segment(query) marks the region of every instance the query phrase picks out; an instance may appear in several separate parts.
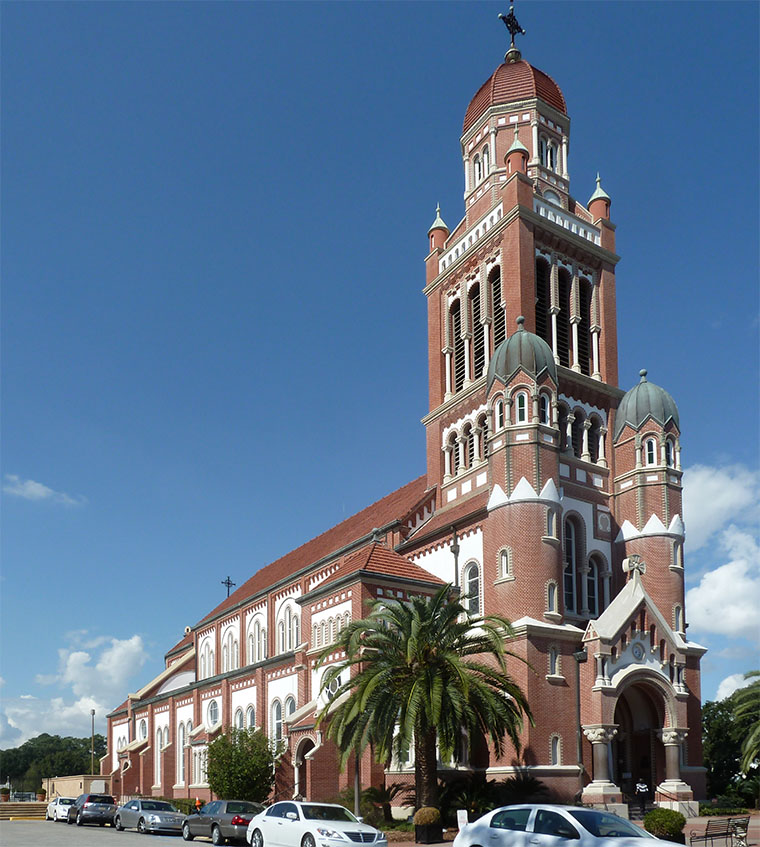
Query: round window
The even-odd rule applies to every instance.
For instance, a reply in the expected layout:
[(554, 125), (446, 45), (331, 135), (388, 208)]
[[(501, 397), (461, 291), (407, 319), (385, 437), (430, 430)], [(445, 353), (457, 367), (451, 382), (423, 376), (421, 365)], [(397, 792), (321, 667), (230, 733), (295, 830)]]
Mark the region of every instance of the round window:
[(633, 655), (636, 660), (640, 660), (644, 657), (645, 651), (643, 645), (637, 642), (632, 646), (632, 651)]

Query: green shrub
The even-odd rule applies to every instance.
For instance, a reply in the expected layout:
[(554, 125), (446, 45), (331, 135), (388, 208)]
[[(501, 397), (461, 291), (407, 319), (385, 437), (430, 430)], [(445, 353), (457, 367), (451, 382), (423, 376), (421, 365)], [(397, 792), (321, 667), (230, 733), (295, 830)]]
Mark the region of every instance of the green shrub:
[(699, 816), (730, 816), (735, 815), (748, 814), (749, 810), (745, 808), (737, 808), (733, 807), (729, 808), (724, 808), (710, 805), (700, 804)]
[(195, 803), (195, 798), (162, 798), (168, 801), (183, 814), (188, 815), (194, 813), (196, 808)]
[(420, 807), (414, 815), (413, 821), (416, 826), (432, 825), (440, 823), (441, 819), (440, 811), (434, 807)]
[(662, 808), (656, 808), (645, 815), (644, 820), (644, 828), (651, 834), (658, 838), (673, 840), (680, 838), (686, 819), (681, 813), (670, 809)]

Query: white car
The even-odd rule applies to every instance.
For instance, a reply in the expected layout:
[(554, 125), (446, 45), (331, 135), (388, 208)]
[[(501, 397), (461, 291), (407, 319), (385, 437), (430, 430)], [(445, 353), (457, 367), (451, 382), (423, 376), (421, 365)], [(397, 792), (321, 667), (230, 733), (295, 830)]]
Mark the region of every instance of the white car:
[(56, 822), (60, 820), (67, 820), (69, 806), (74, 804), (76, 798), (62, 797), (57, 797), (48, 804), (46, 810), (46, 820), (52, 820)]
[(578, 806), (563, 806), (544, 804), (522, 804), (499, 808), (464, 826), (454, 839), (453, 847), (561, 847), (643, 847), (640, 839), (647, 839), (647, 847), (673, 847), (672, 842), (659, 840), (642, 828), (610, 812)]
[(384, 833), (360, 821), (349, 811), (342, 806), (330, 804), (289, 801), (275, 803), (250, 821), (245, 838), (252, 847), (347, 847), (351, 844), (375, 844), (379, 847), (387, 847), (387, 840)]

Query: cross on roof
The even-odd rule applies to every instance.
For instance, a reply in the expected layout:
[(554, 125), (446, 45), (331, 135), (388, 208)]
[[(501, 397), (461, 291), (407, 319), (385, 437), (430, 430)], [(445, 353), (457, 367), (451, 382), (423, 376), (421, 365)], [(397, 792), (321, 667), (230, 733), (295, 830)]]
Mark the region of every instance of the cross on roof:
[(509, 11), (508, 15), (500, 14), (498, 16), (504, 23), (511, 36), (510, 48), (514, 50), (515, 46), (514, 37), (518, 34), (525, 34), (525, 30), (521, 28), (514, 13), (514, 5), (510, 5)]
[(229, 597), (231, 588), (237, 585), (233, 582), (228, 575), (225, 580), (221, 581), (221, 584), (227, 586), (227, 597)]

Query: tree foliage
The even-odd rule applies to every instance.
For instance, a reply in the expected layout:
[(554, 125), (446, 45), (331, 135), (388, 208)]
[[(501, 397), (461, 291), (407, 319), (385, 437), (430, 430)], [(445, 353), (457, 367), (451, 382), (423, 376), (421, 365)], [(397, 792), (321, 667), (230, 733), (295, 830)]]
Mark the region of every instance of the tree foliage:
[(710, 797), (716, 797), (724, 794), (733, 782), (739, 770), (742, 739), (741, 727), (736, 723), (732, 696), (720, 701), (708, 701), (703, 704), (702, 713), (703, 745), (703, 756), (704, 764), (707, 769), (708, 791)]
[(747, 686), (740, 689), (733, 694), (736, 720), (743, 730), (742, 756), (740, 765), (742, 774), (747, 775), (751, 767), (760, 757), (760, 671), (756, 670), (745, 673), (744, 678), (755, 680)]
[[(43, 778), (86, 773), (90, 773), (91, 763), (91, 738), (62, 737), (44, 733), (15, 748), (0, 750), (0, 781), (4, 782), (8, 777), (15, 789), (23, 791), (34, 791), (40, 787)], [(99, 759), (106, 754), (106, 741), (102, 735), (96, 734), (94, 738), (96, 773), (99, 767)]]
[(504, 752), (505, 738), (509, 736), (516, 751), (520, 749), (519, 734), (525, 718), (532, 720), (526, 697), (507, 669), (507, 658), (515, 655), (506, 649), (505, 641), (512, 631), (509, 621), (499, 616), (471, 616), (450, 585), (445, 585), (433, 597), (415, 597), (406, 602), (387, 599), (372, 602), (369, 617), (351, 623), (339, 633), (336, 643), (323, 651), (318, 662), (323, 665), (334, 652), (345, 651), (346, 658), (328, 669), (322, 680), (322, 693), (326, 693), (331, 683), (340, 680), (333, 702), (324, 707), (318, 719), (327, 723), (327, 733), (341, 751), (343, 764), (353, 750), (361, 751), (371, 744), (379, 762), (388, 762), (392, 755), (400, 756), (414, 744), (415, 756), (415, 790), (417, 806), (438, 805), (437, 748), (443, 760), (451, 760), (466, 731), (471, 739), (488, 737), (498, 757)]
[(230, 728), (208, 745), (207, 778), (210, 789), (217, 796), (263, 803), (269, 795), (273, 787), (277, 752), (273, 749), (267, 736), (259, 729), (240, 729)]

